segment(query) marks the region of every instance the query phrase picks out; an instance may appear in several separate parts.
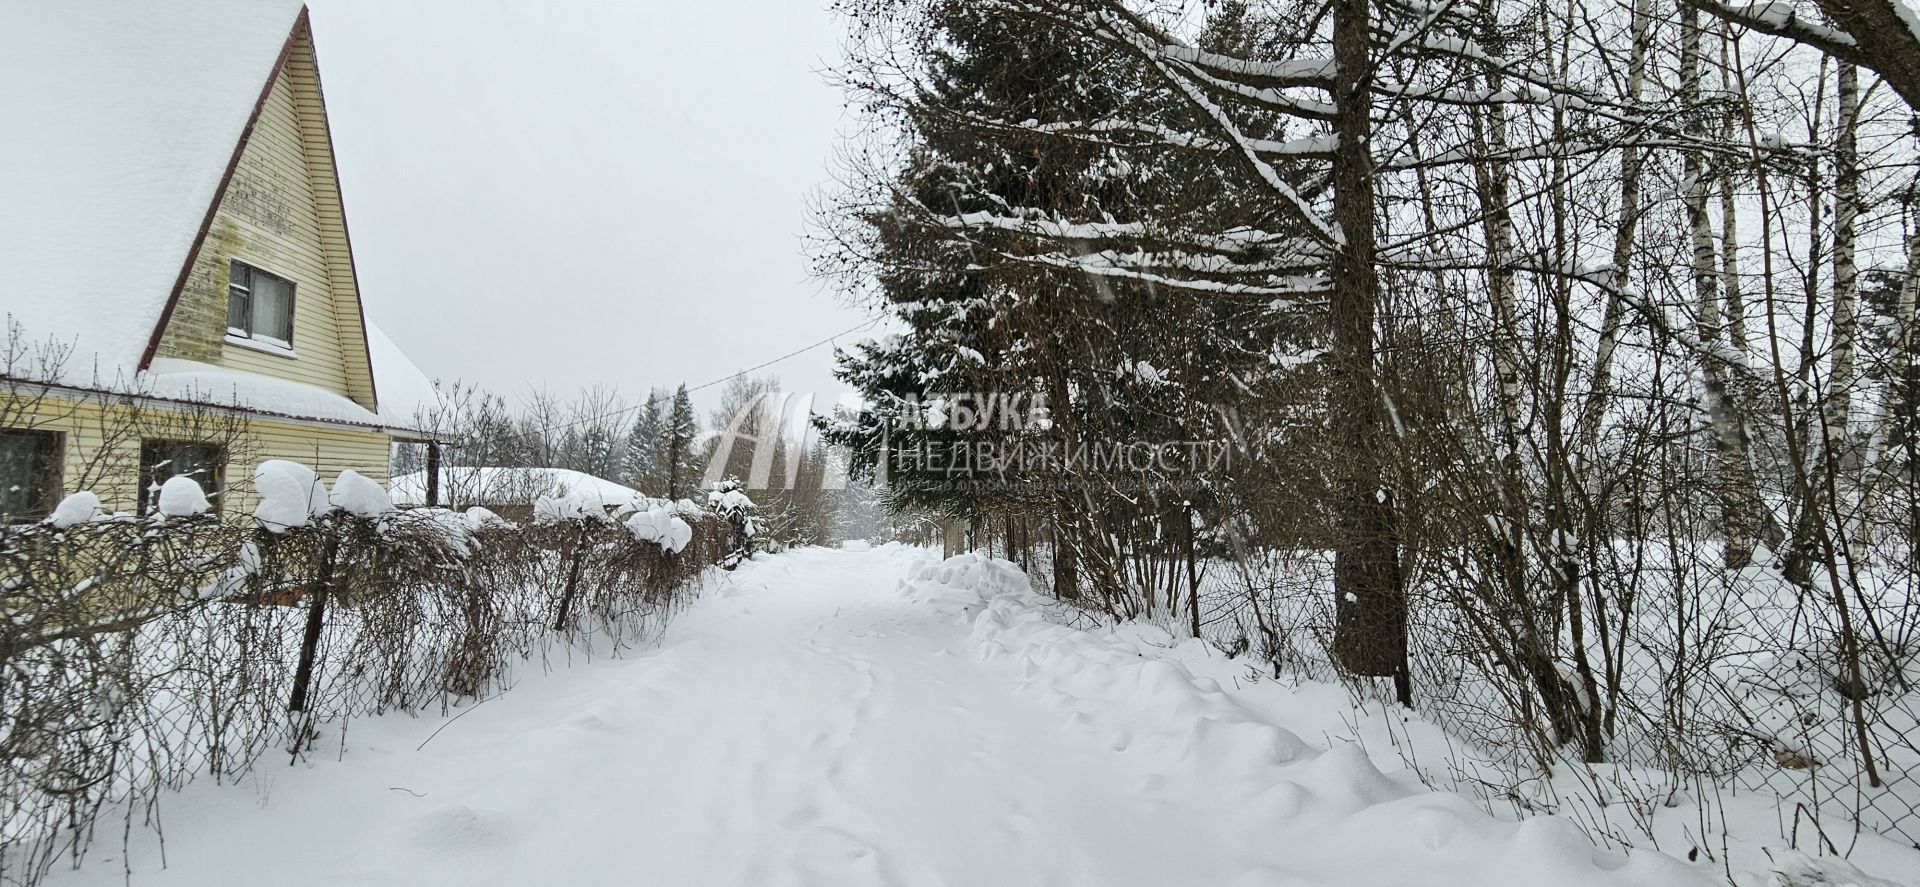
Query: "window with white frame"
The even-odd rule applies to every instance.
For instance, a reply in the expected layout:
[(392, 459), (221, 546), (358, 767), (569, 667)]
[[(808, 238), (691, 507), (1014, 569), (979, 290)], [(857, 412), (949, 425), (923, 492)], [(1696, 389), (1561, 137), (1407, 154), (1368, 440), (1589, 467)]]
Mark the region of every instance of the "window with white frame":
[(232, 261), (230, 269), (227, 325), (229, 335), (290, 349), (292, 345), (292, 337), (295, 288), (292, 282), (238, 261)]

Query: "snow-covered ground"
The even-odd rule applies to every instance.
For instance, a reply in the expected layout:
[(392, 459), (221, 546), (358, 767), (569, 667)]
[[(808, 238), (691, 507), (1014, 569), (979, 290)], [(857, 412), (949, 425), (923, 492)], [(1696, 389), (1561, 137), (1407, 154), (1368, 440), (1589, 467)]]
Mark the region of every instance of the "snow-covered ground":
[(122, 884), (129, 865), (136, 885), (887, 885), (1154, 885), (1706, 885), (1723, 882), (1719, 868), (1656, 853), (1599, 850), (1564, 820), (1496, 821), (1463, 796), (1426, 791), (1407, 773), (1383, 773), (1360, 747), (1298, 727), (1339, 721), (1340, 696), (1303, 694), (1297, 722), (1244, 702), (1230, 659), (1196, 668), (1197, 645), (1158, 647), (1131, 633), (1062, 627), (1009, 564), (970, 556), (941, 564), (924, 551), (892, 547), (867, 551), (801, 550), (747, 564), (676, 620), (657, 651), (538, 674), (454, 719), (389, 717), (354, 722), (341, 757), (261, 769), (247, 785), (196, 784), (164, 804), (165, 870), (156, 837), (136, 831), (130, 855), (102, 841), (81, 872), (56, 872), (51, 884)]

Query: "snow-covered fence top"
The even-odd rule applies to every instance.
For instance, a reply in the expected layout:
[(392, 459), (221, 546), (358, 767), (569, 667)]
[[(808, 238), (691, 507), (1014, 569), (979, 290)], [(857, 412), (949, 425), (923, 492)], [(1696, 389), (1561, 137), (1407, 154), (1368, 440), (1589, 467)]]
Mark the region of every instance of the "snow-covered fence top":
[(724, 517), (687, 505), (640, 498), (616, 504), (562, 493), (536, 502), (537, 518), (515, 523), (484, 509), (400, 508), (377, 482), (348, 470), (329, 480), (295, 462), (267, 461), (252, 473), (261, 500), (251, 514), (216, 516), (200, 487), (180, 476), (161, 486), (152, 515), (107, 513), (92, 493), (70, 494), (44, 522), (0, 526), (0, 829), (0, 883), (36, 883), (58, 857), (83, 851), (103, 819), (141, 817), (170, 790), (203, 773), (235, 775), (275, 749), (301, 755), (353, 716), (392, 709), (415, 711), (490, 694), (504, 685), (515, 665), (565, 639), (615, 649), (655, 632), (728, 549), (731, 529)]
[[(569, 469), (508, 467), (444, 467), (439, 470), (439, 493), (442, 504), (496, 506), (531, 506), (540, 498), (564, 495), (594, 500), (607, 507), (619, 507), (650, 499), (638, 490), (600, 477)], [(426, 472), (420, 471), (397, 476), (391, 482), (392, 501), (403, 506), (423, 505), (427, 503)]]

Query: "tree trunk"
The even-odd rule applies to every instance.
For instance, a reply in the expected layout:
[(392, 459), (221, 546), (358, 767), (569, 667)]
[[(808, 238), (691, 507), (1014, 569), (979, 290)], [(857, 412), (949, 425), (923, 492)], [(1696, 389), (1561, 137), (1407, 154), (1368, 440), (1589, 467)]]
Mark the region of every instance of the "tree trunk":
[[(1859, 199), (1859, 175), (1856, 138), (1859, 97), (1857, 67), (1841, 62), (1836, 75), (1838, 131), (1833, 160), (1835, 170), (1833, 262), (1834, 271), (1831, 340), (1827, 378), (1818, 405), (1818, 452), (1805, 461), (1807, 476), (1806, 489), (1784, 572), (1790, 581), (1803, 586), (1811, 582), (1815, 566), (1829, 549), (1821, 540), (1831, 513), (1833, 532), (1844, 533), (1846, 528), (1839, 518), (1838, 488), (1843, 460), (1850, 454), (1849, 429), (1857, 334), (1857, 270), (1855, 246)], [(1830, 550), (1839, 551), (1843, 545), (1832, 545)]]
[(666, 498), (670, 501), (677, 501), (679, 497), (678, 486), (678, 471), (681, 460), (680, 445), (680, 438), (676, 432), (670, 432), (668, 440), (666, 490), (667, 494)]
[[(1599, 432), (1606, 410), (1614, 356), (1624, 329), (1622, 300), (1614, 293), (1607, 293), (1594, 359), (1590, 392), (1575, 435), (1577, 451), (1582, 462), (1583, 486), (1591, 488)], [(1612, 247), (1613, 287), (1617, 293), (1631, 288), (1631, 260), (1637, 238), (1641, 211), (1641, 181), (1644, 164), (1640, 149), (1630, 146), (1621, 148), (1620, 217), (1616, 222)], [(1630, 24), (1631, 44), (1627, 73), (1627, 98), (1637, 104), (1644, 89), (1648, 56), (1651, 51), (1651, 0), (1634, 0)]]
[(1857, 63), (1871, 68), (1916, 111), (1920, 111), (1920, 29), (1914, 26), (1911, 10), (1900, 9), (1909, 0), (1815, 0), (1821, 10), (1851, 37), (1860, 56)]
[(1201, 637), (1202, 631), (1199, 603), (1200, 576), (1197, 561), (1197, 550), (1191, 504), (1183, 505), (1180, 513), (1183, 525), (1184, 558), (1186, 562), (1187, 592), (1191, 634), (1195, 638)]
[[(1715, 235), (1708, 212), (1708, 198), (1712, 179), (1701, 151), (1688, 151), (1683, 158), (1683, 199), (1692, 245), (1691, 275), (1696, 293), (1698, 337), (1707, 348), (1703, 369), (1706, 404), (1715, 458), (1724, 564), (1727, 569), (1741, 569), (1751, 564), (1757, 536), (1758, 517), (1749, 462), (1748, 434), (1731, 380), (1737, 368), (1730, 357), (1720, 290), (1722, 268), (1716, 254)], [(1702, 41), (1698, 11), (1688, 6), (1682, 13), (1681, 95), (1683, 104), (1692, 105), (1700, 100)], [(1687, 124), (1690, 136), (1706, 138), (1706, 129), (1696, 117)]]
[(1343, 667), (1355, 675), (1399, 677), (1403, 703), (1407, 698), (1406, 603), (1402, 587), (1393, 499), (1385, 483), (1382, 403), (1374, 366), (1375, 318), (1380, 285), (1375, 264), (1374, 193), (1371, 142), (1370, 0), (1334, 0), (1332, 7), (1335, 118), (1333, 124), (1339, 147), (1333, 167), (1333, 220), (1343, 242), (1336, 244), (1332, 265), (1333, 290), (1330, 309), (1333, 344), (1329, 399), (1329, 419), (1336, 461), (1338, 538), (1335, 552), (1336, 654)]
[(1916, 298), (1920, 293), (1920, 219), (1909, 220), (1905, 268), (1892, 312), (1895, 337), (1880, 410), (1867, 454), (1868, 462), (1861, 474), (1865, 484), (1859, 509), (1860, 518), (1853, 535), (1856, 559), (1863, 558), (1872, 534), (1872, 514), (1880, 487), (1888, 480), (1889, 461), (1905, 454), (1910, 472), (1916, 467), (1913, 453), (1916, 418), (1915, 414), (1920, 388), (1914, 359)]
[(1075, 544), (1069, 540), (1066, 524), (1061, 515), (1056, 513), (1052, 526), (1053, 572), (1053, 587), (1055, 596), (1067, 600), (1078, 600), (1080, 596)]

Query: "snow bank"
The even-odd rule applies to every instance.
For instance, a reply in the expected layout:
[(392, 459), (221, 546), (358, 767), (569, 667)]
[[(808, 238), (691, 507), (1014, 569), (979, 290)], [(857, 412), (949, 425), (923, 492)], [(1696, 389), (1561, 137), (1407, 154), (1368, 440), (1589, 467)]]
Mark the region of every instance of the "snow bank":
[(972, 554), (967, 554), (923, 566), (912, 574), (909, 583), (923, 601), (963, 613), (986, 608), (997, 598), (1004, 597), (1041, 601), (1032, 592), (1030, 581), (1014, 562)]
[(1733, 879), (1736, 887), (1902, 887), (1898, 883), (1866, 875), (1848, 861), (1831, 857), (1816, 858), (1797, 850), (1776, 849), (1768, 871), (1761, 872), (1735, 872)]
[(1069, 725), (1154, 774), (1139, 788), (1144, 792), (1202, 793), (1228, 808), (1246, 810), (1241, 833), (1223, 837), (1230, 846), (1286, 845), (1275, 860), (1250, 861), (1247, 883), (1310, 883), (1538, 885), (1724, 884), (1712, 864), (1687, 864), (1654, 851), (1624, 853), (1595, 847), (1573, 823), (1551, 815), (1502, 822), (1463, 795), (1428, 790), (1410, 771), (1383, 772), (1360, 744), (1336, 741), (1324, 749), (1254, 713), (1216, 680), (1198, 676), (1178, 660), (1180, 647), (1139, 644), (1118, 630), (1081, 630), (1061, 624), (1063, 605), (1033, 593), (1026, 576), (1012, 562), (970, 554), (918, 566), (901, 583), (901, 593), (971, 624), (967, 642), (978, 658), (1017, 670), (1021, 691), (1064, 713)]
[(493, 527), (509, 528), (513, 526), (512, 522), (484, 507), (474, 506), (464, 511), (464, 517), (469, 528), (476, 531), (484, 528)]
[(266, 460), (257, 467), (254, 474), (254, 484), (261, 499), (254, 512), (255, 519), (264, 527), (274, 532), (283, 532), (289, 529), (307, 526), (314, 517), (325, 514), (331, 505), (326, 487), (313, 470), (294, 462), (283, 460)]
[(90, 491), (79, 491), (68, 495), (61, 500), (45, 521), (56, 529), (64, 529), (90, 521), (104, 512), (101, 501), (97, 495)]
[[(470, 467), (442, 467), (439, 473), (439, 489), (442, 502), (496, 506), (533, 505), (541, 498), (577, 497), (591, 500), (610, 508), (637, 508), (657, 502), (633, 488), (582, 472), (556, 468)], [(426, 504), (426, 472), (413, 472), (392, 478), (391, 498), (398, 506)]]
[(376, 482), (348, 468), (342, 471), (336, 480), (329, 500), (332, 505), (356, 516), (370, 518), (386, 514), (394, 510), (394, 506), (385, 490)]
[(744, 493), (736, 489), (710, 492), (708, 496), (709, 506), (722, 513), (743, 512), (754, 507), (752, 500)]
[(211, 509), (211, 505), (198, 482), (185, 475), (175, 475), (160, 485), (157, 507), (159, 514), (165, 517), (185, 517), (203, 514)]
[(626, 521), (626, 526), (640, 539), (656, 543), (669, 552), (678, 553), (691, 541), (693, 534), (691, 526), (675, 514), (673, 507), (662, 504), (645, 511), (637, 512)]

